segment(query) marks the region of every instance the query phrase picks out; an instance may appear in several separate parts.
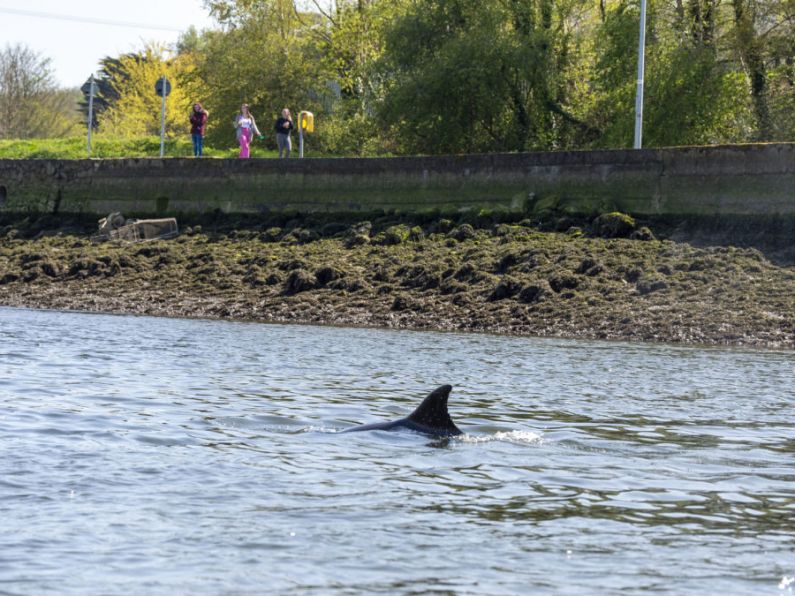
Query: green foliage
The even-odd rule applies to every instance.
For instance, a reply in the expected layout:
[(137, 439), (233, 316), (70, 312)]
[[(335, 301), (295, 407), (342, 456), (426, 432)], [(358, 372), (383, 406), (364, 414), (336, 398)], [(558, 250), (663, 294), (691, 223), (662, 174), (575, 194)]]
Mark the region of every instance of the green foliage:
[(473, 0), (418, 0), (393, 26), (388, 33), (383, 68), (395, 75), (383, 102), (382, 116), (397, 131), (405, 151), (430, 153), (449, 152), (475, 152), (559, 148), (577, 139), (581, 142), (596, 133), (591, 125), (577, 117), (565, 76), (582, 40), (564, 25), (579, 5), (578, 0), (528, 0), (486, 4)]
[(315, 41), (308, 33), (318, 22), (317, 15), (301, 15), (296, 12), (291, 2), (284, 0), (265, 0), (258, 2), (239, 0), (234, 2), (211, 2), (211, 6), (225, 28), (205, 33), (202, 52), (197, 65), (197, 76), (202, 82), (203, 92), (200, 99), (212, 114), (207, 136), (214, 145), (231, 147), (236, 144), (233, 121), (242, 103), (248, 103), (260, 129), (271, 141), (275, 133), (271, 133), (273, 124), (283, 108), (288, 106), (296, 117), (299, 110), (308, 110), (320, 115), (322, 111), (321, 97), (325, 88), (327, 78), (322, 71)]
[(782, 140), (795, 140), (795, 59), (788, 64), (781, 64), (770, 73), (769, 81), (771, 96), (770, 108), (771, 112), (771, 118), (774, 124), (774, 138)]
[(104, 133), (125, 137), (136, 137), (159, 134), (161, 126), (161, 106), (162, 98), (155, 93), (155, 83), (164, 75), (172, 83), (172, 90), (166, 101), (166, 134), (170, 137), (188, 133), (190, 129), (188, 117), (196, 94), (196, 84), (191, 75), (194, 67), (191, 54), (181, 54), (172, 59), (163, 59), (165, 48), (150, 43), (142, 52), (124, 55), (115, 60), (106, 60), (107, 86), (111, 89), (102, 96), (107, 102), (107, 106), (98, 117), (99, 129)]
[[(209, 31), (186, 30), (167, 59), (161, 46), (147, 45), (142, 51), (104, 59), (95, 108), (103, 137), (140, 138), (159, 133), (160, 98), (153, 93), (154, 80), (166, 73), (175, 89), (167, 102), (167, 132), (177, 148), (187, 141), (189, 107), (198, 100), (210, 111), (207, 145), (235, 154), (237, 143), (232, 122), (242, 103), (249, 103), (270, 148), (275, 147), (272, 123), (284, 107), (315, 112), (316, 132), (305, 139), (308, 155), (384, 155), (607, 148), (629, 147), (634, 139), (639, 0), (498, 0), (351, 0), (295, 2), (291, 0), (204, 0), (219, 26)], [(795, 5), (792, 0), (683, 0), (675, 2), (648, 0), (643, 140), (646, 147), (657, 146), (795, 139)], [(47, 87), (45, 94), (28, 93), (23, 101), (4, 94), (14, 76), (0, 80), (0, 137), (69, 136), (81, 133), (82, 124), (71, 114), (76, 93)], [(35, 80), (47, 82), (48, 61), (29, 55), (27, 71), (44, 73)], [(136, 148), (122, 144), (121, 153), (136, 154)]]
[[(740, 79), (722, 63), (715, 44), (685, 36), (689, 32), (665, 21), (671, 17), (660, 10), (653, 0), (648, 7), (649, 34), (647, 39), (643, 134), (644, 146), (661, 146), (731, 142), (747, 140), (748, 101), (738, 101), (745, 93)], [(595, 93), (590, 116), (603, 133), (593, 144), (600, 147), (630, 147), (634, 136), (637, 53), (637, 7), (623, 3), (607, 12), (604, 23), (597, 29), (597, 46), (602, 51), (595, 65), (594, 87)]]

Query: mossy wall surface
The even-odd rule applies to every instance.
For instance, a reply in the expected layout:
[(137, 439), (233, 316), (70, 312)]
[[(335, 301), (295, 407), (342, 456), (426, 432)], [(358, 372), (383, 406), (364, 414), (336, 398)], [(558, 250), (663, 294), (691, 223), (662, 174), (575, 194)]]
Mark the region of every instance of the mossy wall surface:
[(381, 210), (404, 212), (462, 212), (479, 210), (540, 213), (547, 210), (584, 215), (616, 210), (639, 215), (782, 215), (795, 216), (795, 143), (656, 149), (387, 158), (304, 159), (276, 160), (197, 159), (0, 160), (0, 211), (27, 212), (158, 214), (201, 213), (218, 209), (226, 213), (309, 212), (371, 212)]

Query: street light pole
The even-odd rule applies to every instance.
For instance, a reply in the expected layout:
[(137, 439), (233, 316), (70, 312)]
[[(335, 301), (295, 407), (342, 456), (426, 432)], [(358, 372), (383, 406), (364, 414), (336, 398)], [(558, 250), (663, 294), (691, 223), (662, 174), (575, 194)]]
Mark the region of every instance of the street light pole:
[(636, 115), (635, 120), (634, 145), (634, 149), (640, 149), (642, 144), (643, 107), (645, 60), (645, 40), (646, 18), (646, 0), (641, 0), (640, 25), (639, 41), (638, 60), (637, 83), (635, 110)]

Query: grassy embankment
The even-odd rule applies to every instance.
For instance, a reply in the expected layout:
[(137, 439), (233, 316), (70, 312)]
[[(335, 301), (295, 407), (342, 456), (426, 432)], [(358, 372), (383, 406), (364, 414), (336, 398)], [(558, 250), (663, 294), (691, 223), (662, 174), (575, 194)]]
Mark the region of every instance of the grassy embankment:
[[(9, 140), (0, 140), (0, 159), (83, 159), (87, 157), (87, 138), (78, 137), (43, 139)], [(92, 139), (92, 158), (159, 157), (160, 143), (159, 137), (120, 138), (95, 135)], [(166, 157), (192, 157), (192, 140), (188, 136), (184, 138), (166, 139), (164, 151)], [(238, 156), (238, 149), (217, 149), (205, 145), (204, 153), (206, 157), (221, 157), (232, 158)], [(264, 147), (261, 141), (255, 141), (252, 147), (252, 157), (267, 158), (277, 156), (276, 152)]]
[(513, 333), (544, 336), (745, 345), (795, 348), (795, 270), (770, 263), (757, 249), (726, 247), (698, 248), (682, 243), (656, 239), (645, 229), (635, 230), (630, 237), (613, 237), (619, 230), (587, 222), (560, 233), (530, 221), (515, 223), (410, 219), (384, 215), (365, 222), (296, 218), (291, 221), (261, 220), (183, 222), (184, 234), (175, 240), (134, 244), (88, 243), (89, 226), (61, 221), (0, 222), (0, 305), (159, 315)]

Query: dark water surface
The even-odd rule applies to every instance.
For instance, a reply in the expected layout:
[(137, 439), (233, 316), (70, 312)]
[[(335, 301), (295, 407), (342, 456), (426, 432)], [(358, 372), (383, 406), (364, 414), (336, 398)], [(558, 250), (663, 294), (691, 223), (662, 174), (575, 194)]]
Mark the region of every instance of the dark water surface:
[[(792, 594), (795, 582), (795, 354), (780, 352), (142, 318), (0, 309), (0, 594), (210, 594), (305, 593)], [(349, 425), (404, 416), (437, 384), (454, 384), (449, 409), (467, 436), (444, 443), (408, 432), (337, 433)]]

